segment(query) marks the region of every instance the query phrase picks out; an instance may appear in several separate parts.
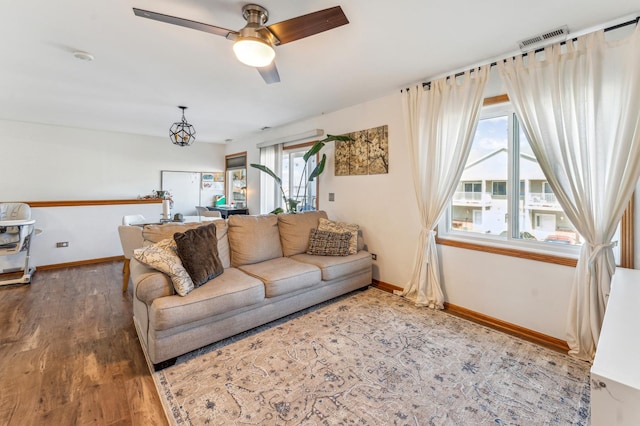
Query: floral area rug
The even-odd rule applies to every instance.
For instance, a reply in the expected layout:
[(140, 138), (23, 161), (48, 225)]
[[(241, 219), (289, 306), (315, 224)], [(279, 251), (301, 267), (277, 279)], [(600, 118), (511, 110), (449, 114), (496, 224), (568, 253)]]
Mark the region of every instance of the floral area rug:
[(177, 364), (154, 374), (169, 420), (177, 425), (327, 425), (350, 424), (373, 425), (585, 425), (589, 423), (589, 365), (573, 358), (439, 311), (416, 307), (400, 297), (375, 289), (351, 294), (210, 346), (180, 358)]

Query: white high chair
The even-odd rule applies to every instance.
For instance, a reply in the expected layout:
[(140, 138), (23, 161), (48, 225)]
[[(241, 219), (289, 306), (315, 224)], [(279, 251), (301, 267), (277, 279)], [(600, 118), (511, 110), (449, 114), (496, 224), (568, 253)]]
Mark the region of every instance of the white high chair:
[(31, 218), (31, 210), (29, 205), (24, 203), (0, 203), (0, 256), (10, 256), (19, 254), (21, 252), (26, 251), (24, 268), (19, 270), (23, 272), (22, 276), (18, 278), (0, 279), (0, 286), (15, 284), (25, 284), (31, 282), (31, 276), (36, 268), (29, 265), (31, 240), (35, 230), (35, 220)]

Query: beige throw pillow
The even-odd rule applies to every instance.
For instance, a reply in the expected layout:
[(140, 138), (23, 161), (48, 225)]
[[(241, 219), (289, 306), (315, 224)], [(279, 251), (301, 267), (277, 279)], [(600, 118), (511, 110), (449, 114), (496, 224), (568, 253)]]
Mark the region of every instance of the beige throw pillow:
[(324, 231), (328, 231), (338, 233), (342, 233), (351, 232), (351, 237), (349, 243), (349, 254), (356, 254), (358, 250), (358, 234), (359, 226), (356, 224), (349, 224), (349, 223), (333, 221), (321, 218), (319, 220), (318, 230)]
[(177, 253), (177, 246), (175, 241), (171, 238), (162, 240), (154, 244), (134, 250), (134, 258), (144, 264), (168, 275), (173, 283), (176, 292), (181, 296), (185, 296), (194, 289), (194, 284), (188, 273), (184, 267)]

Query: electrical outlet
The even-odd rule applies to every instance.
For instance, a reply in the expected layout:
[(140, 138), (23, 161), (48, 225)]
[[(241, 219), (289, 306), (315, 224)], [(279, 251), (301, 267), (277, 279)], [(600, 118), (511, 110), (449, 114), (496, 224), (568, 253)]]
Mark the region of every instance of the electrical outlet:
[(376, 261), (377, 259), (377, 254), (371, 253), (372, 260)]
[(57, 242), (56, 245), (57, 248), (64, 248), (69, 247), (69, 242)]

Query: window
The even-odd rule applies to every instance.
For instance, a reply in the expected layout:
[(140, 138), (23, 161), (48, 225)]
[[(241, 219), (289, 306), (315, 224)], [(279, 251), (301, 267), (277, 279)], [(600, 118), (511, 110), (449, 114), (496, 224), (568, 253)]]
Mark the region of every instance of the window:
[(310, 156), (305, 169), (304, 155), (312, 147), (314, 142), (286, 146), (279, 144), (260, 147), (260, 155), (261, 163), (273, 171), (280, 179), (282, 185), (277, 185), (275, 180), (263, 173), (261, 177), (260, 211), (264, 214), (272, 211), (279, 207), (286, 211), (283, 198), (283, 191), (285, 199), (291, 198), (297, 201), (297, 210), (318, 210), (318, 178), (311, 182), (308, 181), (308, 176), (312, 173), (319, 161), (319, 155)]
[(471, 150), (456, 192), (451, 200), (445, 234), (508, 241), (547, 244), (555, 244), (555, 247), (581, 244), (581, 238), (564, 213), (539, 166), (527, 139), (520, 128), (516, 116), (508, 103), (484, 108), (482, 117), (479, 122)]
[(481, 183), (479, 182), (467, 182), (469, 183), (464, 183), (464, 189), (465, 193), (481, 193)]
[(282, 159), (282, 185), (287, 198), (292, 198), (299, 202), (298, 206), (298, 210), (317, 210), (317, 206), (318, 178), (312, 182), (308, 182), (308, 175), (315, 169), (317, 162), (317, 155), (310, 157), (305, 169), (304, 155), (313, 144), (311, 143), (292, 146), (283, 148)]
[(496, 181), (498, 182), (493, 182), (493, 189), (492, 194), (495, 196), (506, 196), (507, 194), (507, 182), (503, 181)]
[(246, 195), (246, 152), (242, 153), (234, 154), (225, 156), (226, 174), (226, 204), (239, 208), (245, 208), (247, 204)]

